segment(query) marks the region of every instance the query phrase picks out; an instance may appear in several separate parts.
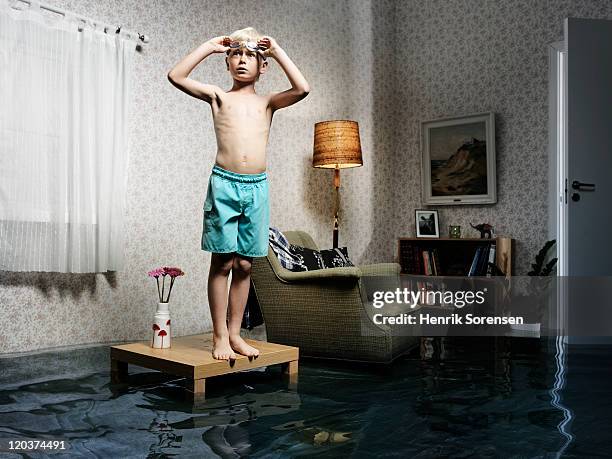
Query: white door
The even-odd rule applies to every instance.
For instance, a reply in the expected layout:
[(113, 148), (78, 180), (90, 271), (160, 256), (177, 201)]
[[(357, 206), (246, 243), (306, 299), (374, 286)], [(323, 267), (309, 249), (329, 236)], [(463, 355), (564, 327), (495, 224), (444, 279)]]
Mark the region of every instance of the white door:
[(566, 176), (567, 246), (567, 276), (612, 276), (612, 21), (607, 20), (570, 18), (565, 21), (565, 48), (567, 52), (566, 78), (567, 112), (567, 167)]
[(558, 207), (551, 212), (551, 217), (557, 224), (558, 273), (562, 277), (558, 285), (558, 301), (557, 317), (559, 329), (573, 343), (586, 343), (609, 342), (612, 335), (612, 96), (612, 21), (607, 20), (570, 18), (565, 20), (565, 42), (551, 46), (551, 110), (555, 110), (555, 117), (550, 120), (556, 126), (551, 131), (551, 147), (556, 150), (556, 162), (551, 161), (556, 177), (556, 192), (554, 197)]

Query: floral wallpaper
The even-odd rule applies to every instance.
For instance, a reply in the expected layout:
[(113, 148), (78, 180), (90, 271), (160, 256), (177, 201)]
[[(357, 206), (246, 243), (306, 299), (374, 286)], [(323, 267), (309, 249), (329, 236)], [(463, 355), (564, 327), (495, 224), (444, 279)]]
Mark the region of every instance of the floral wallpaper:
[[(562, 39), (565, 16), (612, 18), (612, 2), (608, 1), (369, 0), (356, 1), (221, 1), (49, 0), (49, 4), (148, 35), (151, 39), (135, 57), (127, 206), (126, 265), (122, 271), (99, 274), (24, 273), (0, 272), (0, 310), (6, 326), (0, 334), (0, 353), (13, 353), (60, 346), (147, 339), (156, 304), (156, 288), (145, 272), (161, 265), (180, 266), (186, 274), (175, 281), (170, 308), (175, 336), (211, 331), (206, 288), (211, 253), (201, 251), (202, 209), (208, 178), (215, 160), (216, 144), (209, 105), (175, 89), (166, 79), (168, 70), (205, 40), (250, 25), (276, 38), (312, 85), (309, 97), (275, 115), (269, 138), (268, 157), (272, 227), (307, 230), (322, 249), (332, 246), (333, 172), (311, 168), (314, 122), (331, 119), (356, 119), (360, 124), (364, 166), (341, 171), (340, 241), (355, 264), (395, 261), (398, 237), (414, 235), (414, 208), (421, 208), (419, 125), (422, 120), (487, 111), (496, 112), (498, 202), (494, 205), (466, 206), (437, 206), (443, 236), (449, 224), (461, 224), (465, 236), (477, 237), (468, 224), (488, 221), (498, 233), (516, 238), (515, 274), (525, 274), (531, 259), (546, 239), (547, 197), (547, 150), (548, 44)], [(220, 55), (213, 55), (199, 65), (190, 76), (229, 89), (231, 82)], [(256, 89), (262, 92), (289, 88), (289, 82), (275, 61)]]

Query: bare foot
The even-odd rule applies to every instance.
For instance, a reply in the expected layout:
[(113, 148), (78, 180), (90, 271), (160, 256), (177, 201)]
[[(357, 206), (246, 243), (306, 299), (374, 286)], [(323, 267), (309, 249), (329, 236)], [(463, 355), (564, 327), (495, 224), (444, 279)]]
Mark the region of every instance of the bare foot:
[(237, 352), (248, 357), (255, 357), (259, 355), (259, 350), (247, 344), (243, 339), (243, 338), (238, 335), (234, 336), (230, 336), (229, 341), (232, 349)]
[(213, 358), (221, 360), (231, 360), (236, 359), (236, 355), (233, 351), (228, 337), (218, 337), (213, 336), (213, 347), (212, 352)]

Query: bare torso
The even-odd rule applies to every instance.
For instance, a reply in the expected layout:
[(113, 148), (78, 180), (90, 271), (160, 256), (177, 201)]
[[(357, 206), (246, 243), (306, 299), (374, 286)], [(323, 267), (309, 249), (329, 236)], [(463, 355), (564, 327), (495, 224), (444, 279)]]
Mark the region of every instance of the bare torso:
[(238, 92), (221, 92), (218, 98), (211, 103), (217, 144), (217, 154), (215, 163), (224, 169), (243, 174), (252, 174), (264, 172), (266, 168), (266, 150), (272, 117), (272, 111), (268, 103), (268, 97), (255, 94), (242, 94)]

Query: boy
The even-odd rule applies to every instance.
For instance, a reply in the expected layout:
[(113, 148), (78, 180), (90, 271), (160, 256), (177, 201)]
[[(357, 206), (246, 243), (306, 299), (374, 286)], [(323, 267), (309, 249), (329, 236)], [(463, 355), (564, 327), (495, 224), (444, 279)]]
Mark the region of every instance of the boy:
[[(269, 218), (268, 185), (266, 171), (266, 147), (273, 114), (277, 110), (291, 105), (306, 97), (309, 92), (309, 84), (296, 66), (272, 37), (260, 35), (255, 29), (249, 27), (225, 36), (216, 37), (204, 43), (188, 55), (167, 74), (170, 82), (179, 89), (194, 97), (204, 100), (211, 106), (217, 143), (216, 161), (210, 176), (204, 207), (202, 249), (212, 252), (208, 284), (208, 296), (213, 324), (213, 358), (229, 360), (237, 358), (235, 352), (255, 358), (260, 352), (240, 338), (241, 323), (248, 296), (252, 258), (267, 256)], [(233, 87), (228, 92), (212, 84), (204, 84), (187, 77), (197, 64), (213, 53), (226, 53), (225, 64), (233, 80)], [(292, 85), (290, 89), (265, 95), (255, 94), (255, 83), (268, 69), (267, 56), (276, 59)], [(228, 298), (227, 283), (230, 270), (232, 277)], [(225, 322), (229, 303), (229, 323)]]

